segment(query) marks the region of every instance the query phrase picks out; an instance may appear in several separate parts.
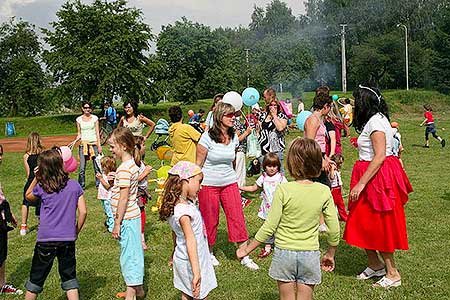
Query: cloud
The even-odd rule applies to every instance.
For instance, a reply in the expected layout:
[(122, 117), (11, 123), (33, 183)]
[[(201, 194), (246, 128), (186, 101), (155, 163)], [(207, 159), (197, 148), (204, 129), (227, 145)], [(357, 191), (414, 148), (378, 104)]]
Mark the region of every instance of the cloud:
[(18, 7), (20, 9), (21, 6), (25, 6), (29, 4), (38, 1), (36, 0), (2, 0), (0, 3), (0, 20), (3, 19), (8, 19), (11, 17), (15, 16), (15, 12)]

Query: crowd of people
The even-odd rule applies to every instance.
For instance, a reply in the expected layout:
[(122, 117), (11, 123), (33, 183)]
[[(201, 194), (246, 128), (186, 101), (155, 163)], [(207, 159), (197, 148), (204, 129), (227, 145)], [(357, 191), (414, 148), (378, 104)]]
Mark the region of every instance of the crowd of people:
[[(174, 247), (172, 257), (174, 287), (182, 293), (182, 299), (205, 299), (218, 284), (214, 269), (221, 264), (214, 253), (221, 206), (227, 222), (228, 241), (238, 245), (236, 254), (243, 266), (256, 271), (260, 268), (248, 255), (262, 244), (258, 257), (263, 258), (273, 255), (269, 276), (277, 281), (281, 299), (312, 299), (314, 287), (321, 282), (321, 270), (329, 272), (335, 269), (334, 257), (340, 238), (339, 220), (345, 222), (344, 240), (350, 245), (364, 249), (367, 255), (367, 266), (356, 278), (362, 280), (380, 276), (373, 286), (387, 288), (401, 286), (401, 276), (394, 262), (394, 251), (408, 249), (404, 206), (412, 189), (399, 157), (402, 146), (397, 142), (398, 124), (391, 123), (385, 99), (377, 88), (360, 86), (354, 91), (355, 103), (352, 124), (359, 136), (355, 143), (360, 156), (353, 168), (347, 209), (342, 194), (342, 178), (340, 172), (344, 159), (341, 143), (341, 136), (348, 136), (348, 119), (341, 116), (338, 105), (333, 100), (327, 87), (318, 88), (314, 97), (311, 116), (305, 121), (304, 137), (296, 137), (286, 149), (285, 136), (289, 119), (272, 88), (264, 91), (265, 106), (261, 109), (255, 106), (251, 115), (246, 116), (224, 101), (221, 93), (214, 97), (204, 133), (183, 122), (183, 113), (179, 105), (169, 108), (170, 125), (169, 134), (174, 154), (162, 197), (160, 219), (168, 222), (174, 234)], [(99, 135), (99, 119), (93, 114), (90, 102), (82, 102), (83, 114), (77, 118), (80, 163), (78, 182), (69, 179), (59, 148), (44, 150), (37, 132), (30, 135), (24, 159), (27, 181), (25, 185), (20, 235), (27, 234), (28, 206), (35, 206), (40, 222), (25, 299), (36, 299), (51, 269), (54, 258), (58, 258), (61, 285), (69, 299), (78, 299), (79, 284), (76, 277), (75, 241), (84, 223), (87, 211), (84, 199), (86, 160), (93, 159), (96, 185), (105, 215), (105, 227), (120, 244), (120, 267), (127, 289), (121, 296), (128, 300), (144, 298), (144, 252), (147, 248), (144, 233), (146, 203), (149, 199), (146, 180), (153, 168), (144, 162), (146, 142), (156, 124), (140, 113), (136, 102), (127, 100), (124, 104), (125, 115), (118, 121), (108, 102), (103, 118), (110, 121), (111, 136), (108, 141), (111, 154), (100, 159), (100, 163), (95, 159), (102, 150)], [(262, 173), (253, 185), (246, 185), (245, 159), (247, 151), (246, 139), (252, 134), (257, 134), (261, 155)], [(252, 240), (249, 236), (244, 213), (245, 202), (242, 193), (259, 191), (262, 199), (257, 216), (264, 222)], [(12, 292), (20, 293), (19, 289), (4, 283), (7, 233), (2, 233), (0, 283)], [(320, 258), (319, 233), (325, 233), (329, 248)], [(3, 222), (15, 222), (15, 217), (6, 213)], [(428, 114), (423, 124), (427, 123), (427, 138), (432, 120)], [(0, 188), (0, 206), (7, 202)], [(284, 165), (292, 180), (288, 182)], [(437, 136), (443, 147), (446, 142)], [(149, 127), (144, 135), (144, 125)]]

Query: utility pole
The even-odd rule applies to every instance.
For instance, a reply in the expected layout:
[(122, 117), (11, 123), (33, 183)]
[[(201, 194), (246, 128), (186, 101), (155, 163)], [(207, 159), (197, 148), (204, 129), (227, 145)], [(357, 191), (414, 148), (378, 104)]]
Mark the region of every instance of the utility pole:
[(345, 31), (345, 26), (346, 28), (347, 24), (340, 24), (341, 28), (342, 26), (341, 33), (341, 51), (342, 71), (342, 89), (343, 93), (346, 93), (347, 91), (347, 87), (346, 68), (346, 57), (345, 40), (345, 36), (346, 32)]
[(397, 27), (403, 27), (403, 28), (405, 31), (405, 55), (406, 63), (405, 61), (406, 67), (406, 86), (407, 92), (409, 89), (409, 66), (408, 47), (408, 30), (406, 25), (401, 24), (397, 24)]
[(246, 52), (246, 60), (247, 82), (247, 87), (249, 87), (250, 80), (249, 63), (249, 53), (250, 49), (244, 49)]

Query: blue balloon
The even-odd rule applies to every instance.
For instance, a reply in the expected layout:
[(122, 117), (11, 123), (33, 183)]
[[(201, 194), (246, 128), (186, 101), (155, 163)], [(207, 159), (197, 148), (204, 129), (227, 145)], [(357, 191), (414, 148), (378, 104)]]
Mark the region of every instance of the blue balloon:
[(292, 123), (292, 119), (288, 119), (287, 124), (287, 125), (291, 125)]
[(337, 101), (339, 98), (339, 96), (335, 94), (333, 96), (332, 94), (332, 99), (333, 101)]
[(259, 92), (254, 88), (248, 87), (250, 88), (247, 88), (243, 91), (242, 96), (243, 102), (245, 105), (250, 107), (257, 103), (260, 98)]
[(301, 113), (297, 115), (296, 121), (298, 128), (302, 131), (304, 131), (304, 126), (305, 122), (307, 119), (312, 113), (309, 111), (302, 111)]

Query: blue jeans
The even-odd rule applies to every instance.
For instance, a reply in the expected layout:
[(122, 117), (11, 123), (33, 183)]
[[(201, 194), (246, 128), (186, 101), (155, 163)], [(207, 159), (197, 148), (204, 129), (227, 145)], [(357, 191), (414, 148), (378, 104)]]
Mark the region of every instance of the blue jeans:
[[(80, 161), (79, 172), (78, 181), (80, 185), (84, 190), (85, 188), (85, 174), (86, 162), (86, 158), (83, 154), (83, 145), (79, 145), (79, 153)], [(97, 188), (99, 184), (99, 181), (95, 175), (96, 173), (100, 173), (100, 169), (99, 168), (96, 164), (94, 159), (92, 159), (94, 170), (95, 184)], [(98, 149), (96, 145), (93, 145), (94, 152), (97, 157), (98, 154)]]

